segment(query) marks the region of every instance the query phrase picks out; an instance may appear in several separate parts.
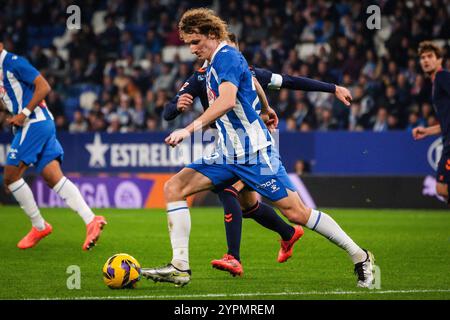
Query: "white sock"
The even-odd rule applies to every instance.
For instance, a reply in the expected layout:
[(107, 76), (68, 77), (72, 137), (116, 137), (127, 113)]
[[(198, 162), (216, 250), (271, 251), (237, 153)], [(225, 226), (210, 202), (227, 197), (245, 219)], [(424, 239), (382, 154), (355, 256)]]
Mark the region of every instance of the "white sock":
[(53, 188), (53, 189), (66, 203), (70, 208), (78, 213), (87, 225), (94, 219), (95, 215), (86, 203), (77, 187), (67, 178), (63, 177)]
[(177, 268), (181, 270), (189, 270), (189, 240), (191, 225), (190, 214), (188, 206), (186, 201), (177, 201), (175, 202), (171, 202), (167, 204), (168, 224), (171, 243), (173, 251), (173, 257), (171, 263)]
[(45, 229), (45, 221), (41, 215), (31, 190), (27, 183), (26, 183), (23, 178), (7, 186), (21, 207), (29, 217), (33, 226), (37, 228), (40, 232)]
[(366, 258), (366, 254), (341, 228), (328, 214), (312, 209), (310, 217), (306, 225), (308, 228), (319, 233), (343, 249), (347, 251), (351, 258), (354, 263), (363, 262)]

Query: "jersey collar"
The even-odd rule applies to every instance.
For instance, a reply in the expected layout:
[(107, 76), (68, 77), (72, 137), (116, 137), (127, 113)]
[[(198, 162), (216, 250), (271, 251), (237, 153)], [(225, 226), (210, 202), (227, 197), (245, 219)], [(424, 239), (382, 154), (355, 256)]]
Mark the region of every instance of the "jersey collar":
[(214, 52), (211, 58), (211, 61), (209, 61), (209, 64), (213, 64), (212, 63), (215, 57), (219, 50), (221, 50), (225, 45), (226, 47), (227, 43), (226, 41), (222, 41), (218, 46)]
[(3, 62), (7, 54), (7, 51), (4, 49), (3, 49), (0, 54), (0, 68), (2, 68), (3, 64)]

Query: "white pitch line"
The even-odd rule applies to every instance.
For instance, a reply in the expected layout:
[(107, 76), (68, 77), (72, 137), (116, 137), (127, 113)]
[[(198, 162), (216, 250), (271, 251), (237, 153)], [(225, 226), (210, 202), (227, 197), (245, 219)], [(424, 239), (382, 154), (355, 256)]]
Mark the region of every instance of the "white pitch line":
[(152, 295), (130, 296), (114, 296), (94, 297), (96, 296), (88, 297), (74, 297), (72, 298), (68, 297), (64, 298), (58, 297), (52, 298), (52, 297), (32, 299), (24, 299), (27, 300), (104, 300), (115, 299), (119, 300), (132, 299), (166, 299), (189, 298), (217, 298), (221, 297), (226, 298), (238, 297), (271, 296), (292, 296), (315, 295), (355, 295), (378, 294), (395, 294), (418, 293), (439, 293), (450, 292), (450, 289), (431, 289), (427, 290), (385, 290), (349, 291), (320, 291), (298, 292), (286, 292), (264, 293), (259, 292), (251, 293), (227, 294), (223, 293), (219, 294), (208, 294), (176, 295)]

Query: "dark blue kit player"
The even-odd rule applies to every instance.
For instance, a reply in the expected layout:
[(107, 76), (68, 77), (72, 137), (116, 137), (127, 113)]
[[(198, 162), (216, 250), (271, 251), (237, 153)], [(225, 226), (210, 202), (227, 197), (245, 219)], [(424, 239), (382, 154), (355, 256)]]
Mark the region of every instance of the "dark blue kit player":
[(443, 141), (443, 149), (441, 158), (438, 164), (436, 179), (436, 190), (439, 195), (443, 197), (449, 202), (448, 190), (448, 186), (450, 182), (450, 71), (442, 69), (442, 49), (430, 41), (425, 41), (420, 43), (418, 52), (422, 69), (431, 79), (433, 83), (432, 98), (435, 111), (439, 124), (428, 127), (418, 127), (413, 130), (413, 137), (417, 140), (428, 136), (441, 134)]

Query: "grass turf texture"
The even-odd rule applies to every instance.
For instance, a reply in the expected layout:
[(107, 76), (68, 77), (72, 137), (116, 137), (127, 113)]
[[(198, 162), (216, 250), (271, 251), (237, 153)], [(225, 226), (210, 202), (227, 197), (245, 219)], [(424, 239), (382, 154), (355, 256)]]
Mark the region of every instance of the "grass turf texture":
[[(355, 241), (375, 254), (376, 262), (381, 271), (381, 290), (356, 289), (356, 279), (351, 261), (344, 252), (319, 235), (305, 228), (305, 235), (294, 247), (294, 255), (287, 263), (279, 264), (276, 260), (279, 247), (278, 235), (261, 227), (250, 219), (244, 220), (241, 254), (244, 270), (243, 278), (233, 278), (228, 273), (212, 269), (210, 261), (223, 255), (226, 249), (222, 210), (218, 208), (195, 208), (191, 210), (192, 224), (190, 247), (190, 257), (193, 276), (190, 284), (180, 289), (168, 283), (154, 283), (145, 279), (140, 280), (135, 290), (112, 290), (103, 285), (101, 269), (107, 258), (116, 253), (124, 252), (132, 255), (144, 266), (157, 266), (170, 262), (171, 252), (167, 228), (166, 213), (162, 210), (96, 210), (97, 214), (105, 215), (108, 223), (97, 246), (90, 252), (80, 250), (85, 237), (85, 227), (78, 215), (67, 209), (42, 209), (43, 215), (53, 227), (53, 233), (34, 248), (22, 251), (15, 244), (29, 231), (30, 223), (19, 207), (0, 207), (0, 215), (3, 222), (0, 237), (1, 258), (0, 263), (0, 299), (72, 299), (81, 298), (202, 299), (450, 299), (450, 214), (446, 211), (404, 210), (371, 210), (337, 209), (327, 210)], [(78, 265), (81, 270), (81, 290), (69, 290), (65, 284), (69, 276), (65, 271), (69, 265)]]

